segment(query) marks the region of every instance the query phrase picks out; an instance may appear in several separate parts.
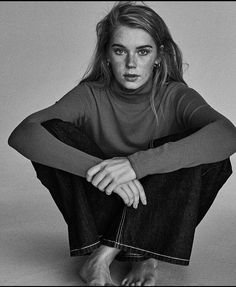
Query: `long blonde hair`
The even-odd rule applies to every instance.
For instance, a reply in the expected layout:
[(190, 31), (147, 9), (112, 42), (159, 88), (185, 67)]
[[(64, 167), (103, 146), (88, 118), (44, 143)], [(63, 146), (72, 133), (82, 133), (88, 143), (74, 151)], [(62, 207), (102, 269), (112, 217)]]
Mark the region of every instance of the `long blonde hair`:
[(150, 100), (152, 110), (153, 110), (157, 123), (159, 122), (157, 111), (160, 106), (160, 102), (156, 108), (155, 105), (155, 96), (167, 81), (174, 81), (181, 82), (187, 85), (183, 78), (183, 70), (182, 53), (178, 46), (174, 41), (167, 26), (161, 17), (152, 9), (145, 4), (137, 6), (136, 1), (118, 1), (111, 10), (102, 20), (98, 22), (96, 26), (97, 42), (92, 62), (88, 67), (80, 83), (87, 81), (97, 81), (101, 82), (106, 86), (110, 86), (112, 80), (114, 76), (107, 64), (107, 54), (110, 40), (116, 28), (120, 25), (127, 26), (133, 28), (139, 28), (144, 30), (150, 34), (156, 45), (158, 54), (160, 61), (159, 65), (154, 69), (153, 84)]

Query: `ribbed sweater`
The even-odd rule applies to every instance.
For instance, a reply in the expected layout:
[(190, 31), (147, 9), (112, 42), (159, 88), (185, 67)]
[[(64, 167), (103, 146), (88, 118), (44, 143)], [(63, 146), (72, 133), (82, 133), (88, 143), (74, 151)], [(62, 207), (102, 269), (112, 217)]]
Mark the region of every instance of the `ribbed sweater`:
[[(164, 173), (205, 163), (214, 161), (214, 157), (218, 151), (213, 149), (208, 141), (209, 137), (205, 137), (204, 132), (190, 136), (180, 141), (167, 143), (157, 148), (148, 148), (148, 144), (152, 140), (176, 133), (180, 133), (192, 128), (201, 128), (212, 122), (215, 118), (217, 113), (205, 100), (198, 92), (182, 83), (172, 81), (166, 84), (155, 96), (155, 105), (157, 110), (158, 120), (158, 124), (151, 108), (150, 101), (151, 89), (149, 83), (135, 90), (128, 90), (121, 87), (115, 82), (111, 87), (104, 88), (99, 83), (93, 82), (83, 82), (75, 87), (55, 103), (55, 108), (59, 117), (64, 120), (68, 121), (81, 128), (101, 149), (109, 158), (124, 156), (129, 159), (138, 179), (150, 174), (160, 173)], [(87, 157), (81, 154), (81, 160), (79, 166), (78, 174), (85, 176), (87, 170), (90, 165), (91, 160), (91, 156)]]

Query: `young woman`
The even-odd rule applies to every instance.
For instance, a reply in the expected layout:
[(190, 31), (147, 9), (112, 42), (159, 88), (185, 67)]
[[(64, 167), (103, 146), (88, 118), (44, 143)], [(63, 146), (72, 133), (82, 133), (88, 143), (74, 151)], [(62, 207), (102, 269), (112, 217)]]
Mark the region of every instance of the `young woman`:
[(79, 84), (53, 105), (30, 115), (17, 126), (9, 137), (9, 145), (31, 161), (42, 184), (47, 187), (61, 212), (68, 226), (70, 256), (89, 255), (79, 274), (88, 285), (113, 285), (109, 269), (112, 260), (129, 260), (133, 267), (121, 283), (128, 286), (156, 285), (158, 281), (158, 260), (163, 260), (171, 263), (185, 265), (189, 264), (195, 229), (208, 210), (220, 189), (232, 173), (229, 157), (236, 151), (236, 131), (234, 125), (224, 116), (212, 108), (197, 91), (189, 87), (183, 79), (181, 52), (172, 37), (164, 21), (149, 6), (120, 1), (97, 25), (97, 46), (93, 63)]

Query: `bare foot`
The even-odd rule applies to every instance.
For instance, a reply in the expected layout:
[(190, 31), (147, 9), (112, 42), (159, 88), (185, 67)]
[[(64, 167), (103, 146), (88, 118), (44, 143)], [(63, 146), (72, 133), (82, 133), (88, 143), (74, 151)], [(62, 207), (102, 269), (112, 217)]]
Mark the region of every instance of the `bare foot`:
[(108, 266), (102, 262), (100, 262), (96, 260), (88, 260), (84, 265), (81, 270), (80, 273), (81, 278), (89, 285), (87, 286), (114, 286), (114, 284), (112, 281), (110, 274), (109, 266)]
[(80, 275), (83, 280), (89, 285), (87, 286), (116, 286), (112, 280), (111, 278), (110, 271), (109, 267), (112, 262), (117, 254), (120, 253), (118, 249), (105, 246), (101, 246), (101, 247), (94, 251), (88, 258), (82, 267), (80, 271)]
[(120, 285), (125, 286), (153, 286), (157, 285), (158, 273), (157, 265), (158, 261), (155, 259), (150, 258), (144, 261), (136, 262), (132, 263), (132, 267), (131, 271), (127, 274), (125, 278)]

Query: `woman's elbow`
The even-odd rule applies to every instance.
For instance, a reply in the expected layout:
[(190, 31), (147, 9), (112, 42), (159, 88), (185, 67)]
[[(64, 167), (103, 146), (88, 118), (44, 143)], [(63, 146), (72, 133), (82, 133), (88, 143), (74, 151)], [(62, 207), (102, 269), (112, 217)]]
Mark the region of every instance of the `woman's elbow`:
[(14, 133), (12, 132), (8, 138), (8, 144), (10, 147), (14, 147)]
[(225, 139), (228, 143), (230, 152), (231, 155), (235, 153), (236, 151), (236, 128), (231, 121), (227, 120), (223, 120), (219, 121), (220, 126), (226, 131), (225, 135), (224, 133)]
[(22, 130), (21, 129), (17, 127), (17, 128), (14, 129), (8, 138), (8, 145), (13, 148), (16, 149), (17, 149), (17, 148), (19, 145), (22, 132)]
[(23, 145), (27, 142), (27, 138), (28, 138), (27, 134), (29, 133), (28, 129), (29, 125), (28, 121), (24, 120), (13, 130), (8, 139), (8, 145), (13, 148), (17, 150)]

